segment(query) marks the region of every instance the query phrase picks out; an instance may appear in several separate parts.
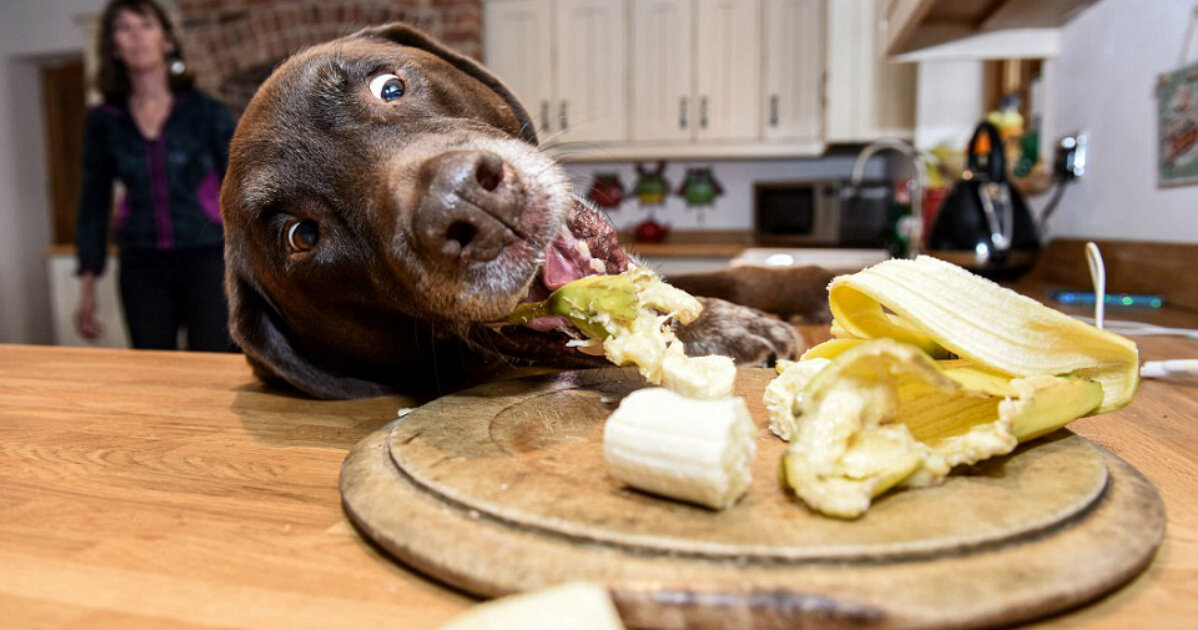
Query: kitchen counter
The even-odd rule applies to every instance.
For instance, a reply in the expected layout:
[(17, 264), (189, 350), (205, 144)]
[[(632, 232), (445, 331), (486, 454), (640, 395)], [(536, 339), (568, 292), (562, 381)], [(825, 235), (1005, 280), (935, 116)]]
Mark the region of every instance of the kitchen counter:
[[(312, 401), (264, 389), (238, 355), (0, 345), (0, 598), (6, 628), (404, 628), (408, 630), (435, 628), (474, 601), (392, 562), (359, 536), (344, 517), (338, 492), (338, 469), (349, 448), (414, 402), (398, 396), (343, 402)], [(1075, 430), (1127, 460), (1154, 482), (1162, 494), (1168, 514), (1168, 536), (1151, 566), (1128, 586), (1094, 604), (1035, 627), (1126, 630), (1186, 627), (1198, 614), (1198, 380), (1145, 383), (1134, 404), (1116, 413), (1075, 423)], [(1144, 358), (1198, 357), (1198, 341), (1159, 337), (1140, 341)], [(810, 342), (826, 337), (826, 327), (803, 329)]]

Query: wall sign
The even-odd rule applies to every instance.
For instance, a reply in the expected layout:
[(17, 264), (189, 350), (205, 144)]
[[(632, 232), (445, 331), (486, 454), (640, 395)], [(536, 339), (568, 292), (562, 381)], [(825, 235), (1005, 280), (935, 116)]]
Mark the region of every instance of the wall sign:
[(1158, 116), (1158, 181), (1161, 186), (1193, 184), (1198, 183), (1198, 62), (1161, 75), (1157, 86)]

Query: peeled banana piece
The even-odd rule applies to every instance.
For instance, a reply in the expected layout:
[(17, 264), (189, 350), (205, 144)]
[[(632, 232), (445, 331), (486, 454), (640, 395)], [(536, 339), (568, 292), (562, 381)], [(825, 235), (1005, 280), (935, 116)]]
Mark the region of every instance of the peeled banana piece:
[(590, 582), (570, 582), (539, 590), (494, 600), (473, 606), (466, 612), (442, 626), (439, 630), (558, 630), (568, 628), (572, 630), (624, 630), (623, 625), (605, 586)]
[(756, 451), (755, 428), (744, 400), (740, 398), (701, 400), (685, 397), (664, 388), (647, 388), (635, 391), (624, 398), (605, 424), (603, 442), (605, 460), (613, 477), (638, 489), (716, 509), (728, 508), (745, 492), (752, 480), (751, 465)]

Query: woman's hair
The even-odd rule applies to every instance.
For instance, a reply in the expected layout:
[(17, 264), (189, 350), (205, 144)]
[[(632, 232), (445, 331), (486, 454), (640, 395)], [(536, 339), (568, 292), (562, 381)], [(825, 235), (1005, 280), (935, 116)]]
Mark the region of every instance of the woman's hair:
[[(117, 58), (113, 35), (115, 19), (119, 10), (126, 10), (156, 19), (161, 26), (166, 39), (173, 45), (174, 51), (168, 55), (168, 67), (172, 59), (183, 60), (182, 46), (175, 32), (174, 26), (161, 6), (154, 0), (110, 0), (103, 11), (97, 53), (99, 66), (95, 85), (109, 104), (124, 101), (130, 95), (131, 87), (124, 62)], [(191, 89), (194, 83), (194, 77), (188, 68), (179, 73), (167, 72), (170, 90), (177, 93)]]

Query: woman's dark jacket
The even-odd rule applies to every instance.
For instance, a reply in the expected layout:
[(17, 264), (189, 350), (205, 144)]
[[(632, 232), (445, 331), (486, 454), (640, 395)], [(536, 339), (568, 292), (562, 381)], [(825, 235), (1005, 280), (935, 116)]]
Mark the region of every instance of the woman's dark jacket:
[(111, 226), (116, 244), (123, 250), (167, 250), (220, 245), (223, 241), (219, 202), (220, 185), (227, 165), (229, 143), (235, 126), (224, 106), (200, 91), (177, 92), (172, 109), (157, 140), (148, 140), (139, 130), (126, 103), (106, 104), (91, 109), (86, 117), (83, 153), (83, 173), (76, 239), (80, 272), (102, 273), (105, 265), (113, 184), (117, 179), (124, 184), (125, 194), (119, 201)]

